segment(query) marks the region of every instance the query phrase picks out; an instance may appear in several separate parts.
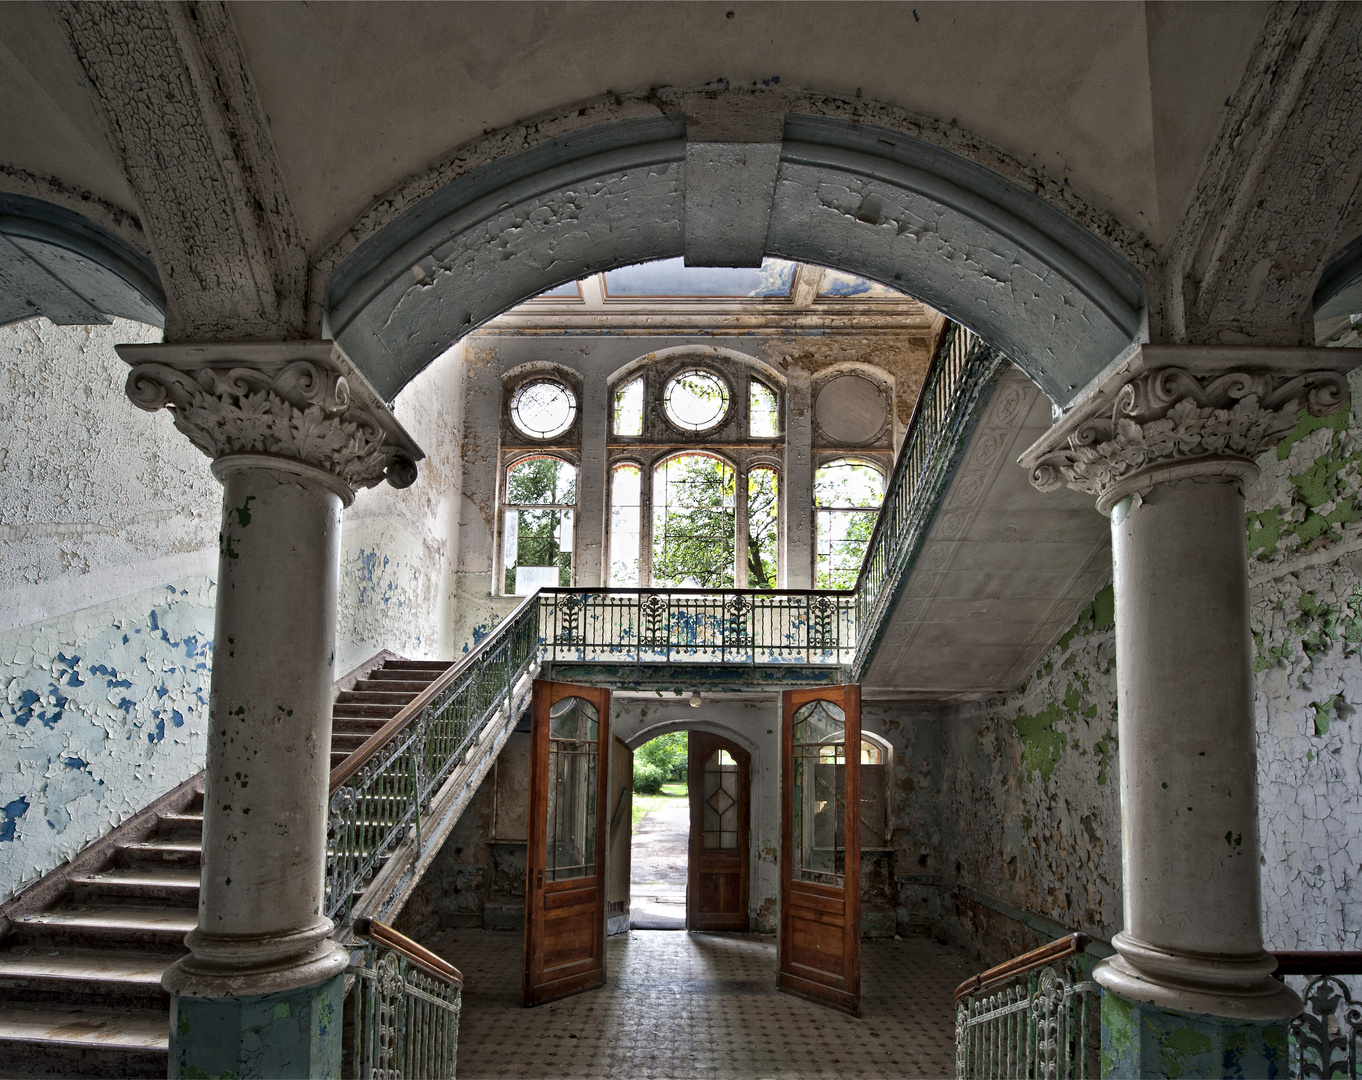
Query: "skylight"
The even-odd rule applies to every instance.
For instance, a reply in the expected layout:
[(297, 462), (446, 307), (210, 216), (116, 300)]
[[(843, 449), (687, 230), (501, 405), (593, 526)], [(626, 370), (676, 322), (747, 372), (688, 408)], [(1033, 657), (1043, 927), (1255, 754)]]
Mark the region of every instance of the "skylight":
[(607, 297), (717, 297), (736, 298), (789, 297), (793, 286), (797, 264), (778, 259), (766, 258), (760, 268), (723, 268), (687, 267), (681, 257), (633, 265), (606, 272), (604, 276)]

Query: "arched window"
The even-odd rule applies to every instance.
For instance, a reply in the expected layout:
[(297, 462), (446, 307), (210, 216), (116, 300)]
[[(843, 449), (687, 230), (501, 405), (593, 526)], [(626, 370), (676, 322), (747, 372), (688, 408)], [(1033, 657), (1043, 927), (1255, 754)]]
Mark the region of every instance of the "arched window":
[(617, 389), (614, 394), (612, 423), (614, 434), (621, 437), (634, 437), (641, 436), (643, 432), (643, 402), (644, 382), (642, 378), (635, 378)]
[(840, 459), (822, 466), (815, 474), (814, 489), (817, 561), (815, 587), (821, 589), (850, 589), (855, 585), (884, 495), (884, 474), (873, 465), (855, 459)]
[(732, 588), (735, 575), (736, 480), (734, 468), (714, 455), (686, 452), (666, 459), (654, 469), (653, 488), (652, 584), (665, 587)]
[(749, 384), (749, 402), (748, 433), (751, 438), (758, 439), (779, 437), (779, 418), (778, 399), (776, 393), (764, 383), (756, 379), (752, 379)]
[(642, 511), (641, 469), (637, 464), (630, 462), (617, 465), (612, 471), (610, 492), (611, 508), (609, 540), (610, 562), (609, 585), (613, 587), (634, 587), (640, 584), (640, 568)]
[(890, 764), (889, 746), (876, 736), (863, 732), (861, 746), (861, 850), (884, 849), (891, 847), (891, 819), (889, 811), (889, 789), (888, 775)]
[(572, 585), (573, 536), (577, 470), (572, 464), (559, 458), (544, 455), (520, 459), (507, 468), (503, 524), (503, 591), (509, 595), (530, 595), (541, 588)]
[(746, 543), (747, 587), (754, 589), (776, 589), (778, 580), (779, 520), (778, 507), (778, 473), (771, 466), (755, 466), (749, 470), (747, 486), (747, 530)]

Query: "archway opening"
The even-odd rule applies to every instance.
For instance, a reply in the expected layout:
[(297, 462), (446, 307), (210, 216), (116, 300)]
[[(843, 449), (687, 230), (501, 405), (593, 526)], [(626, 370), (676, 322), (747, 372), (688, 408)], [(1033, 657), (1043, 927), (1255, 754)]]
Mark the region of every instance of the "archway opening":
[(674, 731), (648, 741), (634, 751), (630, 869), (630, 929), (684, 930), (686, 926), (686, 895), (690, 833), (690, 806), (688, 780), (688, 732)]

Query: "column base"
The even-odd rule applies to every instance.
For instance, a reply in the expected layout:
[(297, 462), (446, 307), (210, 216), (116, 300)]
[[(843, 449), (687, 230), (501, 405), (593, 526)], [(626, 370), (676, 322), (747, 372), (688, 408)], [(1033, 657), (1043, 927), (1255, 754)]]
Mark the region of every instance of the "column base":
[(1288, 1076), (1287, 1020), (1252, 1021), (1189, 1013), (1124, 998), (1108, 989), (1103, 989), (1101, 1011), (1101, 1076), (1115, 1080), (1136, 1080), (1140, 1078), (1272, 1078)]
[(202, 1077), (271, 1078), (335, 1078), (342, 1072), (344, 972), (320, 983), (258, 996), (219, 998), (172, 995), (168, 1074), (172, 1079)]

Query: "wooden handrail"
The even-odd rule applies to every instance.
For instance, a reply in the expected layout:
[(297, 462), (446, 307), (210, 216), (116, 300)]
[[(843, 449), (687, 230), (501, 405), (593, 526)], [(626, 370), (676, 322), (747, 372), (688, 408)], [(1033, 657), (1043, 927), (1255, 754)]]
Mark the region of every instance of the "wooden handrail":
[(436, 977), (454, 982), (462, 989), (463, 977), (459, 970), (429, 950), (387, 925), (369, 917), (361, 917), (354, 920), (352, 930), (358, 936), (366, 938), (405, 957), (408, 961), (417, 965)]
[(1329, 975), (1362, 975), (1362, 951), (1287, 951), (1273, 951), (1278, 966), (1274, 974), (1310, 976)]
[(957, 1004), (964, 997), (983, 989), (1042, 967), (1058, 959), (1082, 953), (1091, 941), (1090, 936), (1082, 933), (1074, 933), (1044, 945), (989, 969), (968, 979), (956, 989), (953, 1001)]
[(401, 733), (435, 698), (456, 681), (487, 651), (493, 647), (527, 607), (537, 601), (537, 594), (526, 598), (490, 633), (459, 661), (450, 667), (330, 772), (329, 789), (332, 793)]

